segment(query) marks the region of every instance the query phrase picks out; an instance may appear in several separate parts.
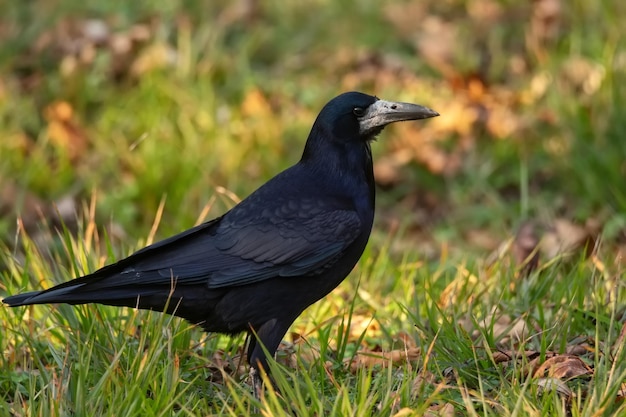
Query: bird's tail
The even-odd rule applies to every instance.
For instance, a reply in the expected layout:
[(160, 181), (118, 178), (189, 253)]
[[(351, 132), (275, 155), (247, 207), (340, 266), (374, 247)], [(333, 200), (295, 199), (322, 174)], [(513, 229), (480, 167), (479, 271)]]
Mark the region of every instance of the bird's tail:
[(106, 287), (99, 287), (91, 285), (87, 285), (83, 279), (78, 279), (67, 282), (43, 291), (34, 291), (7, 297), (1, 301), (6, 304), (13, 307), (37, 304), (45, 304), (64, 303), (76, 305), (76, 304), (97, 303), (112, 305), (136, 307), (138, 297), (147, 297), (163, 292), (161, 289), (152, 287), (130, 286)]
[(81, 304), (96, 301), (93, 299), (94, 293), (86, 294), (80, 291), (84, 284), (67, 285), (72, 283), (72, 281), (59, 285), (43, 291), (36, 291), (19, 294), (2, 299), (2, 302), (12, 307), (39, 304), (58, 303)]
[(3, 299), (2, 302), (12, 307), (22, 306), (32, 304), (32, 303), (28, 301), (29, 299), (37, 296), (44, 291), (33, 291), (8, 297)]
[[(164, 312), (182, 317), (194, 323), (204, 322), (211, 309), (212, 304), (211, 295), (204, 285), (199, 286), (172, 288), (168, 286), (151, 286), (131, 285), (112, 287), (92, 285), (87, 285), (82, 277), (59, 285), (43, 291), (36, 291), (10, 296), (1, 301), (11, 307), (39, 304), (55, 304), (60, 303), (73, 305), (95, 303), (113, 306), (146, 309)], [(180, 303), (184, 297), (187, 302), (186, 304)], [(217, 296), (222, 293), (218, 292), (213, 295)]]

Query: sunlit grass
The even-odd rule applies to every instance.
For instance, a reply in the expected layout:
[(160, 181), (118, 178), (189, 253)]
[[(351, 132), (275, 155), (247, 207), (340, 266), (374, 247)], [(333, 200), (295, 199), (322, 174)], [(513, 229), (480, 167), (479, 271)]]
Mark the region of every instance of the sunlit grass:
[[(614, 277), (596, 268), (592, 260), (580, 259), (571, 264), (556, 262), (525, 278), (503, 285), (502, 277), (514, 275), (506, 264), (488, 269), (464, 263), (434, 262), (416, 267), (422, 261), (410, 257), (397, 264), (385, 261), (389, 257), (384, 248), (378, 256), (365, 258), (354, 274), (339, 289), (307, 311), (292, 328), (304, 339), (295, 346), (295, 353), (279, 352), (279, 363), (271, 363), (278, 393), (269, 385), (260, 404), (253, 396), (242, 375), (225, 373), (223, 382), (211, 382), (210, 366), (217, 351), (236, 362), (243, 339), (204, 334), (179, 319), (157, 313), (101, 306), (34, 306), (0, 310), (3, 355), (0, 380), (1, 409), (8, 415), (189, 415), (207, 414), (246, 415), (256, 410), (270, 415), (386, 415), (404, 412), (416, 416), (436, 407), (452, 407), (466, 415), (566, 415), (575, 408), (583, 416), (601, 408), (607, 416), (624, 410), (617, 399), (626, 375), (623, 344), (618, 343), (625, 297), (622, 287), (609, 284)], [(53, 270), (51, 262), (36, 251), (26, 235), (19, 235), (25, 256), (23, 262), (5, 250), (4, 260), (10, 268), (1, 277), (7, 293), (46, 287), (71, 278), (74, 272), (99, 266), (110, 255), (91, 218), (84, 221), (76, 238), (63, 232), (56, 260), (74, 268)], [(571, 401), (564, 401), (554, 388), (544, 389), (526, 370), (527, 360), (506, 365), (494, 360), (493, 352), (510, 349), (534, 350), (540, 355), (550, 351), (564, 352), (572, 340), (581, 337), (589, 344), (594, 376), (569, 384), (575, 391)], [(408, 334), (421, 350), (418, 360), (402, 365), (349, 368), (356, 354), (366, 346), (379, 345), (384, 352), (399, 348), (396, 337), (399, 332)], [(519, 345), (514, 332), (498, 329), (503, 316), (520, 317), (526, 324)]]
[[(278, 392), (269, 388), (261, 402), (254, 399), (239, 366), (243, 338), (208, 335), (179, 319), (155, 313), (99, 306), (40, 306), (0, 309), (0, 415), (115, 415), (304, 415), (405, 416), (455, 412), (459, 415), (572, 416), (624, 414), (626, 367), (622, 332), (625, 306), (623, 258), (626, 222), (625, 55), (622, 25), (626, 11), (620, 3), (576, 0), (562, 7), (557, 35), (532, 45), (534, 8), (538, 3), (495, 2), (506, 12), (496, 26), (475, 17), (489, 1), (422, 2), (423, 10), (409, 2), (287, 1), (279, 2), (53, 2), (5, 2), (0, 5), (0, 31), (6, 39), (0, 47), (0, 221), (0, 296), (49, 287), (117, 260), (148, 244), (223, 213), (274, 174), (297, 161), (316, 113), (329, 98), (347, 89), (357, 89), (391, 99), (420, 101), (443, 115), (408, 131), (388, 129), (373, 146), (376, 162), (406, 147), (395, 183), (378, 189), (377, 217), (371, 241), (357, 268), (338, 289), (306, 311), (291, 328), (294, 346), (281, 350), (273, 367)], [(172, 47), (175, 59), (140, 72), (109, 48), (97, 49), (93, 63), (82, 65), (54, 43), (41, 50), (35, 49), (69, 17), (102, 19), (122, 38), (139, 22), (155, 29), (145, 46)], [(597, 228), (596, 234), (570, 256), (542, 257), (538, 268), (526, 277), (507, 253), (493, 257), (496, 247), (529, 218), (550, 227), (556, 217)], [(561, 381), (574, 394), (563, 397), (556, 382), (548, 383), (528, 372), (528, 357), (504, 364), (495, 359), (497, 351), (532, 351), (543, 357), (575, 345), (586, 346), (585, 362), (594, 369), (592, 377)], [(445, 30), (437, 35), (437, 45), (450, 48), (449, 73), (419, 49), (425, 31), (450, 24), (459, 36), (446, 44)], [(443, 150), (463, 149), (457, 171), (436, 172), (410, 152), (422, 153), (431, 142)], [(68, 130), (86, 143), (78, 157), (55, 134), (50, 111), (61, 101), (73, 111)], [(513, 112), (519, 127), (500, 137), (480, 121), (468, 125), (461, 103), (485, 117), (503, 109)], [(365, 349), (368, 355), (409, 349), (408, 339), (420, 353), (410, 362), (350, 368)], [(55, 218), (53, 201), (71, 197), (79, 218)], [(214, 368), (216, 353), (229, 365), (225, 376)], [(505, 129), (510, 121), (505, 112), (499, 116)], [(34, 208), (33, 195), (44, 207)]]

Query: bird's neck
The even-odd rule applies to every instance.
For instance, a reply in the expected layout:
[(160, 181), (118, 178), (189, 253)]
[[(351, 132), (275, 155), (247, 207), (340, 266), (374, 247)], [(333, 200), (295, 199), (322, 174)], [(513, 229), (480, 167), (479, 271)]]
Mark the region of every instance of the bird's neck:
[(351, 195), (357, 200), (373, 208), (375, 200), (375, 188), (371, 150), (369, 142), (349, 143), (316, 142), (314, 149), (307, 145), (300, 163), (309, 166), (310, 171), (316, 178), (329, 187), (344, 195)]

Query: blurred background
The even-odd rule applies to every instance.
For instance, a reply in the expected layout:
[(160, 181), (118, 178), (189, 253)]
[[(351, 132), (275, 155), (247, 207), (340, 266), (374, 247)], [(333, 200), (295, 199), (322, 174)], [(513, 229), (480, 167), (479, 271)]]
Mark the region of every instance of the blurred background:
[[(387, 99), (423, 104), (441, 113), (440, 118), (391, 125), (373, 145), (377, 186), (377, 215), (370, 243), (356, 269), (338, 289), (306, 311), (291, 329), (277, 357), (287, 366), (278, 382), (286, 403), (264, 403), (264, 415), (283, 415), (285, 408), (299, 415), (461, 415), (469, 406), (469, 415), (623, 415), (626, 404), (626, 319), (623, 258), (626, 248), (626, 2), (614, 0), (309, 0), (163, 0), (159, 1), (83, 0), (0, 0), (0, 296), (44, 288), (94, 270), (155, 241), (222, 214), (272, 176), (298, 161), (313, 120), (326, 102), (344, 91), (357, 90)], [(0, 310), (0, 415), (249, 415), (254, 404), (246, 384), (224, 383), (225, 373), (243, 381), (242, 337), (220, 337), (163, 316), (129, 309), (59, 306)]]
[(1, 2), (0, 17), (0, 240), (14, 253), (18, 227), (34, 237), (63, 223), (72, 229), (88, 209), (113, 241), (132, 248), (148, 234), (157, 216), (161, 220), (155, 235), (162, 238), (222, 213), (273, 175), (298, 160), (312, 122), (323, 105), (340, 92), (358, 90), (387, 99), (419, 103), (439, 111), (442, 117), (424, 122), (398, 124), (387, 129), (373, 146), (378, 187), (378, 210), (373, 245), (393, 234), (392, 255), (411, 251), (435, 260), (444, 251), (459, 258), (472, 254), (484, 260), (509, 248), (520, 263), (542, 241), (541, 251), (547, 258), (564, 249), (587, 249), (600, 241), (615, 260), (626, 250), (626, 52), (624, 45), (625, 3), (617, 1), (507, 0), (290, 1), (165, 1), (156, 2), (43, 0)]

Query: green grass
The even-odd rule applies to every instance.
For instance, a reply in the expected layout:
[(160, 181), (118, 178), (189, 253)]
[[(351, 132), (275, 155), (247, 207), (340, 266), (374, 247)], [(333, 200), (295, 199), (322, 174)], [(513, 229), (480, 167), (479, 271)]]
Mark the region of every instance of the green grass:
[[(357, 268), (338, 289), (306, 311), (290, 329), (300, 338), (279, 352), (273, 371), (280, 394), (268, 389), (261, 403), (252, 397), (240, 361), (243, 338), (208, 335), (178, 319), (154, 313), (97, 306), (39, 306), (0, 310), (0, 416), (161, 415), (452, 415), (523, 416), (605, 416), (625, 414), (626, 369), (623, 336), (625, 297), (623, 259), (626, 243), (626, 52), (622, 27), (626, 8), (617, 2), (574, 1), (560, 7), (554, 37), (535, 20), (533, 6), (509, 1), (279, 2), (100, 2), (67, 0), (55, 2), (4, 2), (0, 9), (0, 133), (0, 296), (48, 287), (101, 267), (149, 243), (222, 213), (275, 173), (297, 161), (311, 124), (323, 103), (343, 90), (358, 89), (384, 98), (418, 102), (440, 111), (440, 119), (389, 128), (373, 146), (376, 162), (398, 161), (392, 180), (378, 189), (377, 217), (371, 241)], [(528, 219), (540, 224), (538, 236), (548, 243), (557, 220), (587, 230), (592, 237), (554, 255), (555, 243), (542, 247), (539, 268), (524, 277), (511, 253), (493, 254)], [(574, 347), (593, 374), (572, 378), (533, 374), (534, 354), (541, 363)], [(144, 31), (128, 54), (120, 54), (111, 40), (91, 51), (76, 28), (88, 18), (100, 19), (123, 42)], [(365, 356), (411, 351), (414, 360), (355, 367)], [(56, 212), (53, 201), (68, 200), (78, 215)], [(445, 66), (424, 48), (424, 39), (444, 52)], [(62, 101), (73, 113), (69, 121), (53, 114)], [(518, 359), (501, 363), (499, 351)], [(495, 5), (496, 15), (481, 14)]]

